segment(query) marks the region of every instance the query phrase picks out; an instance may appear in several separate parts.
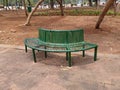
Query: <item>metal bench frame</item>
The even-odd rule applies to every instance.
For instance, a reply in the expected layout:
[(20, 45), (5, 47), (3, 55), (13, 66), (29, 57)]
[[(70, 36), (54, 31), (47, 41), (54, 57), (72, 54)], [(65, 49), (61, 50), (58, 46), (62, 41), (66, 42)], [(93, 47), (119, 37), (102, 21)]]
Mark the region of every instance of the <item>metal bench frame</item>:
[(93, 49), (94, 47), (94, 61), (96, 61), (97, 57), (97, 49), (98, 45), (91, 43), (85, 42), (84, 39), (84, 31), (83, 29), (73, 30), (51, 30), (40, 28), (39, 31), (39, 37), (37, 38), (26, 38), (24, 42), (25, 46), (25, 50), (27, 53), (27, 47), (31, 48), (33, 53), (34, 62), (38, 62), (36, 60), (35, 50), (42, 51), (46, 52), (45, 53), (45, 57), (47, 58), (47, 52), (66, 52), (66, 60), (68, 61), (68, 65), (70, 68), (72, 64), (71, 57), (71, 52), (75, 52), (82, 51), (83, 53), (83, 58), (85, 55), (85, 50)]

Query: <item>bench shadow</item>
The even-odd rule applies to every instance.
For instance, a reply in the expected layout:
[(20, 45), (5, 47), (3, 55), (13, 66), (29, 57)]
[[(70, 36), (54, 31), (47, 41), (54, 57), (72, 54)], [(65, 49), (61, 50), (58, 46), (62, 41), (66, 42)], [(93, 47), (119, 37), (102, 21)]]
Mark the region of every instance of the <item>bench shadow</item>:
[[(36, 55), (37, 63), (42, 63), (47, 65), (60, 66), (68, 66), (68, 62), (66, 60), (66, 54), (64, 53), (60, 53), (48, 52), (47, 56), (48, 54), (47, 58), (45, 58), (44, 53), (45, 52), (37, 52)], [(74, 53), (71, 54), (72, 58), (71, 57), (72, 61), (72, 65), (75, 66), (85, 65), (88, 64), (96, 62), (94, 61), (94, 57), (92, 56), (87, 55), (87, 52), (85, 56), (86, 57), (82, 57), (82, 54), (80, 53), (75, 54), (77, 53), (74, 54)]]

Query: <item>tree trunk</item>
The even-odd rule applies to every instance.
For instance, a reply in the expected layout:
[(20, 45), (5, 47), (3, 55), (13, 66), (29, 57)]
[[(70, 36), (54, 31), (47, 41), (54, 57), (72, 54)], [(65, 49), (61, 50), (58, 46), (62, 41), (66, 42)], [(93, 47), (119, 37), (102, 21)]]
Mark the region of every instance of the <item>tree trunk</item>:
[(26, 7), (25, 0), (22, 0), (24, 7), (24, 9), (26, 17), (28, 16), (28, 15)]
[(50, 0), (50, 8), (53, 9), (54, 9), (54, 0)]
[(98, 0), (95, 0), (95, 5), (97, 8), (98, 4)]
[(31, 6), (33, 5), (31, 3), (30, 0), (27, 0), (27, 1), (30, 7)]
[(84, 0), (81, 0), (81, 8), (84, 4)]
[(30, 25), (30, 21), (33, 14), (37, 9), (38, 7), (44, 0), (39, 0), (32, 11), (30, 13), (25, 24), (26, 25)]
[(89, 0), (89, 6), (92, 6), (92, 0)]
[(117, 14), (117, 7), (116, 0), (115, 0), (113, 5), (114, 11), (114, 16), (118, 15)]
[(97, 10), (98, 9), (99, 9), (100, 4), (100, 0), (98, 0)]
[(6, 2), (6, 9), (7, 11), (7, 7), (10, 11), (9, 4), (8, 0), (6, 0), (5, 4)]
[(62, 0), (56, 0), (60, 5), (61, 12), (61, 16), (65, 16), (64, 15), (63, 7)]
[(95, 5), (97, 9), (99, 8), (100, 0), (95, 0)]
[(119, 12), (120, 10), (120, 3), (117, 3), (116, 12)]
[(6, 3), (5, 0), (3, 0), (3, 4), (5, 7)]
[(99, 29), (100, 25), (103, 20), (105, 15), (109, 9), (112, 4), (113, 6), (114, 0), (108, 0), (105, 7), (104, 8), (101, 14), (100, 15), (95, 27), (97, 29)]

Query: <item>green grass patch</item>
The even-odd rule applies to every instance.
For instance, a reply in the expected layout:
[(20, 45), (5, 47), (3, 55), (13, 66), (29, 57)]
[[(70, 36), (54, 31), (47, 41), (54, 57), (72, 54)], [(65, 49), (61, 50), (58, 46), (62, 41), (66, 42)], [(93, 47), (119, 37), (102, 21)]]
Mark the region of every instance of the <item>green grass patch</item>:
[[(99, 16), (100, 15), (102, 10), (92, 9), (80, 9), (76, 8), (78, 9), (66, 9), (64, 10), (64, 14), (67, 16)], [(47, 10), (45, 11), (46, 10), (43, 11), (37, 12), (33, 15), (47, 16), (56, 16), (61, 15), (61, 13), (59, 9), (54, 9), (56, 10)], [(109, 10), (106, 15), (114, 15), (114, 11), (110, 10)], [(120, 15), (120, 13), (117, 13), (117, 15)]]

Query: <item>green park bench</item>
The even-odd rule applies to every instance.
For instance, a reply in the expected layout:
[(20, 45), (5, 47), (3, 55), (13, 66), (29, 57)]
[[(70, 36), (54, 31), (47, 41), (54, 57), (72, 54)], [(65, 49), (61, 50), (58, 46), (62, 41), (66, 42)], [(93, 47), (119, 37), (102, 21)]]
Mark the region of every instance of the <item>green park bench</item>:
[(84, 58), (85, 54), (85, 51), (90, 49), (94, 49), (94, 61), (96, 61), (97, 57), (97, 48), (98, 46), (96, 44), (90, 43), (84, 41), (84, 31), (83, 29), (73, 30), (49, 30), (41, 28), (39, 30), (39, 37), (37, 38), (26, 38), (24, 42), (25, 46), (25, 50), (27, 53), (27, 47), (31, 48), (33, 53), (34, 61), (35, 63), (36, 61), (36, 59), (35, 50), (40, 51), (44, 51), (46, 59), (47, 57), (47, 52), (65, 52), (66, 54), (66, 59), (68, 62), (69, 67), (71, 67), (72, 63), (71, 58), (71, 52), (76, 52), (80, 51), (84, 52), (82, 54)]

